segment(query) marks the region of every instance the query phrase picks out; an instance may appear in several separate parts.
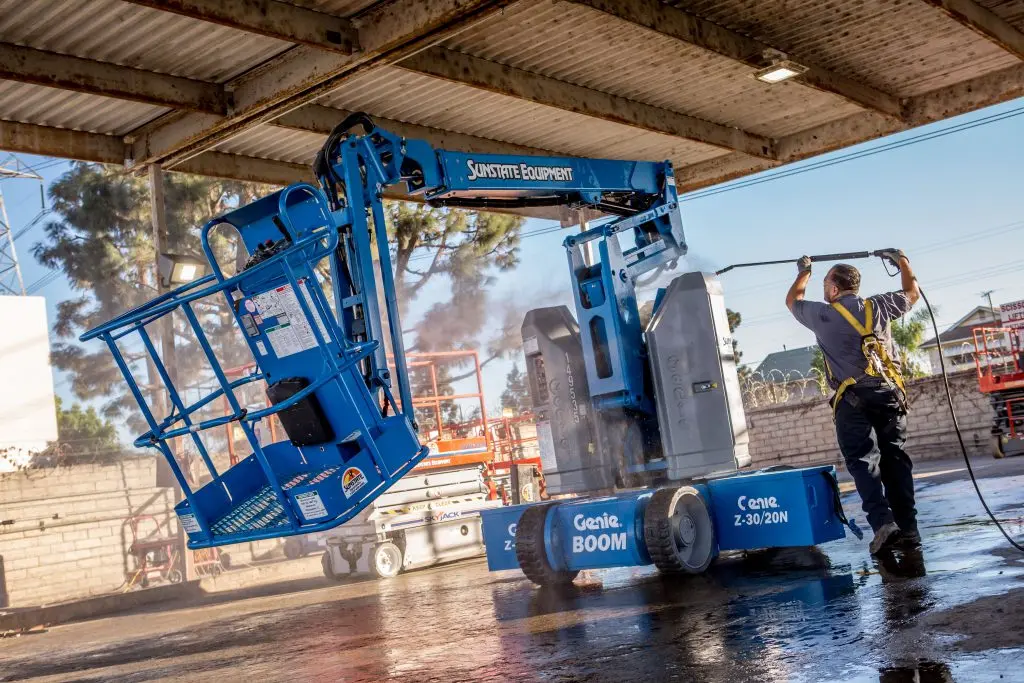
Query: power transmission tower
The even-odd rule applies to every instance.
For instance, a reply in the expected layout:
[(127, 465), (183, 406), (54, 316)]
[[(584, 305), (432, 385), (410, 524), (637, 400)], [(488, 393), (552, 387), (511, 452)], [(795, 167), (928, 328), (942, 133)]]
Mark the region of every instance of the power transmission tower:
[[(0, 295), (25, 295), (26, 291), (15, 247), (15, 239), (6, 208), (3, 195), (2, 186), (0, 186)], [(16, 178), (31, 179), (42, 181), (42, 177), (25, 166), (16, 157), (11, 156), (0, 165), (0, 180)]]

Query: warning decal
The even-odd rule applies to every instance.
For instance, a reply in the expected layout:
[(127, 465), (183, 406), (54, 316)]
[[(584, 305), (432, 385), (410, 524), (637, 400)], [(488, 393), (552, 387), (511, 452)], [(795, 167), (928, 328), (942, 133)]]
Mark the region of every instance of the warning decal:
[[(285, 285), (251, 297), (262, 320), (276, 319), (271, 326), (263, 330), (276, 356), (282, 358), (313, 348), (317, 346), (316, 338), (312, 328), (304, 314), (291, 285)], [(306, 303), (310, 308), (321, 335), (327, 340), (327, 328), (315, 307), (307, 285), (304, 280), (300, 281)]]
[(344, 473), (342, 477), (342, 486), (344, 494), (349, 498), (366, 485), (367, 479), (360, 469), (355, 467), (350, 467)]
[(188, 533), (201, 533), (201, 528), (194, 514), (186, 514), (182, 515), (179, 515), (179, 520), (184, 530)]
[(318, 492), (314, 491), (308, 491), (294, 495), (295, 500), (299, 507), (301, 514), (308, 520), (318, 519), (327, 516), (328, 513)]

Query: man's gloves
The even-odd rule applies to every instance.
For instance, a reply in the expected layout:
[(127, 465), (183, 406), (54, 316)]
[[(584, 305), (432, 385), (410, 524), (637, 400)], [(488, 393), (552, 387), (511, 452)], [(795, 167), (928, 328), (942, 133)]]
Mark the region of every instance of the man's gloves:
[(805, 255), (798, 259), (797, 263), (798, 269), (798, 273), (811, 272), (812, 268), (812, 262), (810, 257)]
[(885, 250), (879, 253), (879, 255), (883, 260), (887, 261), (893, 265), (898, 269), (900, 268), (900, 259), (906, 257), (903, 251), (899, 249), (892, 249), (890, 250)]

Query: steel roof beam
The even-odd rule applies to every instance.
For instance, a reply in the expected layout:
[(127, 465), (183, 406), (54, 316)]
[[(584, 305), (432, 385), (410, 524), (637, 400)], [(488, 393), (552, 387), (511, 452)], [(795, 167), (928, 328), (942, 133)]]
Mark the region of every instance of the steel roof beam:
[(923, 0), (927, 3), (940, 9), (957, 22), (969, 28), (981, 36), (1019, 58), (1024, 59), (1024, 33), (990, 10), (978, 4), (972, 0)]
[(433, 47), (405, 59), (394, 66), (419, 73), (580, 114), (763, 158), (774, 158), (774, 144), (771, 139), (727, 126), (634, 101), (486, 60), (441, 47)]
[[(620, 20), (628, 22), (742, 63), (754, 69), (760, 69), (768, 66), (783, 53), (775, 48), (706, 20), (670, 6), (658, 0), (569, 0), (575, 3), (589, 7)], [(795, 55), (784, 55), (797, 63), (807, 67), (807, 71), (793, 80), (809, 87), (841, 97), (859, 106), (897, 118), (902, 111), (899, 98), (813, 64)]]
[[(0, 150), (122, 166), (125, 156), (125, 144), (119, 136), (77, 131), (10, 121), (0, 120)], [(311, 182), (313, 178), (311, 169), (305, 165), (217, 152), (206, 152), (176, 167), (173, 171), (230, 179), (280, 185), (301, 181)]]
[(360, 17), (358, 24), (359, 51), (351, 55), (343, 55), (305, 46), (299, 46), (231, 82), (228, 87), (233, 96), (233, 107), (228, 116), (217, 118), (198, 113), (167, 120), (133, 133), (133, 159), (136, 164), (160, 162), (169, 168), (253, 126), (269, 121), (297, 108), (338, 87), (341, 83), (368, 68), (394, 62), (416, 51), (437, 43), (470, 25), (499, 11), (514, 0), (395, 0), (372, 9)]
[(38, 50), (11, 44), (0, 43), (0, 79), (15, 81), (193, 111), (223, 114), (227, 112), (227, 96), (221, 86), (211, 83), (132, 68), (114, 64)]
[(11, 152), (24, 153), (102, 163), (123, 164), (125, 157), (125, 144), (121, 138), (115, 136), (69, 130), (11, 121), (0, 120), (0, 149)]
[(298, 182), (315, 182), (311, 166), (276, 160), (272, 160), (214, 151), (207, 151), (176, 166), (172, 171), (212, 177), (282, 186)]
[[(553, 151), (520, 145), (418, 125), (377, 117), (371, 114), (371, 118), (382, 128), (397, 135), (408, 138), (425, 140), (436, 147), (456, 151), (517, 155), (553, 155)], [(321, 105), (311, 104), (290, 112), (274, 120), (270, 125), (296, 130), (326, 135), (351, 112)]]
[(342, 18), (275, 0), (125, 0), (132, 3), (242, 30), (290, 42), (346, 54), (350, 54), (358, 48), (358, 34), (351, 21)]

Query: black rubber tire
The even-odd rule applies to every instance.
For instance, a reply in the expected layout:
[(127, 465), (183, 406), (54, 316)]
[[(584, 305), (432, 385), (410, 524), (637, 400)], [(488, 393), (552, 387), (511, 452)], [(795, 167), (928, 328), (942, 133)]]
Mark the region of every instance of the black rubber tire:
[(283, 544), (283, 551), (286, 558), (292, 560), (298, 559), (306, 555), (305, 546), (299, 538), (295, 537), (288, 537)]
[(523, 513), (517, 525), (515, 540), (517, 560), (524, 574), (534, 583), (544, 587), (571, 584), (578, 574), (580, 570), (555, 570), (548, 561), (544, 544), (544, 529), (548, 513), (559, 503), (549, 502), (528, 507)]
[[(706, 502), (696, 489), (688, 486), (660, 488), (654, 493), (648, 503), (644, 516), (644, 535), (647, 549), (655, 566), (664, 574), (699, 574), (705, 571), (715, 557), (713, 524)], [(687, 514), (692, 520), (695, 537), (692, 544), (684, 545), (674, 526), (673, 518), (680, 506), (685, 507)]]
[(330, 550), (326, 550), (322, 553), (321, 560), (322, 571), (325, 577), (332, 581), (341, 581), (344, 575), (336, 574), (333, 569), (330, 557)]
[(999, 459), (1005, 458), (1006, 454), (1003, 445), (1001, 435), (993, 435), (992, 440), (993, 451), (992, 452), (994, 458)]

